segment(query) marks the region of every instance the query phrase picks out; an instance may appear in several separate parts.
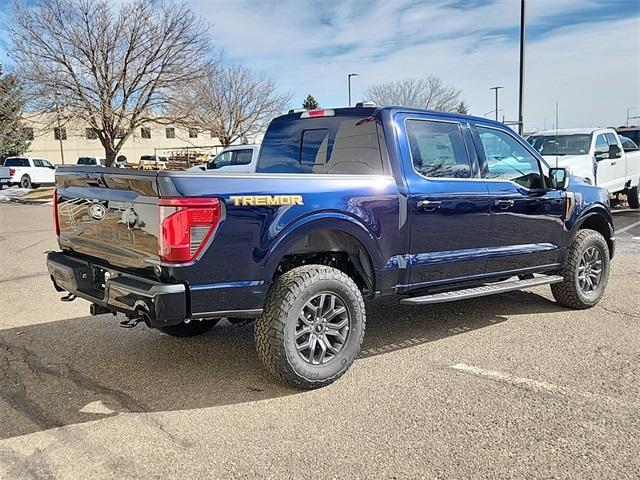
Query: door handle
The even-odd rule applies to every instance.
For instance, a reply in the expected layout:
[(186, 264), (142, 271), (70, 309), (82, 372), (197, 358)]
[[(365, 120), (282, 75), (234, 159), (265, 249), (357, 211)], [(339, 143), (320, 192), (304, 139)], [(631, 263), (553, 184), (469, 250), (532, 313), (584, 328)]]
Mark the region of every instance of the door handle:
[(437, 209), (438, 208), (439, 208), (442, 203), (441, 201), (427, 200), (418, 200), (417, 205), (417, 207), (428, 211), (432, 211)]
[(618, 163), (616, 161), (612, 161), (611, 164), (611, 165), (615, 165)]
[(502, 209), (506, 209), (514, 206), (516, 201), (512, 200), (496, 200), (495, 202), (495, 206)]

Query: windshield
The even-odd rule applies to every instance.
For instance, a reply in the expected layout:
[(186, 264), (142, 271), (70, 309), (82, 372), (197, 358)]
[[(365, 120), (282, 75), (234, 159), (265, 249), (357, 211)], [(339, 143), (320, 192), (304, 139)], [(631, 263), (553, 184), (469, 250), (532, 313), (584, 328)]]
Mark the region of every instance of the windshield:
[(87, 157), (81, 157), (80, 159), (79, 157), (77, 164), (80, 165), (95, 165), (96, 163), (95, 159)]
[(526, 140), (542, 155), (580, 155), (587, 154), (589, 150), (591, 141), (591, 134), (574, 134), (572, 135), (562, 135), (554, 136), (550, 135), (542, 136), (531, 136)]

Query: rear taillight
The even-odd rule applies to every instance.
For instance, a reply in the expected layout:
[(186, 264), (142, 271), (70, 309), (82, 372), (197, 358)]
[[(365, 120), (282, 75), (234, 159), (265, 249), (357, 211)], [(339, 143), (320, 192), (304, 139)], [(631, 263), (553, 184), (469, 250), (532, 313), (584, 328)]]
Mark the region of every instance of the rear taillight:
[(58, 198), (57, 189), (54, 189), (53, 196), (53, 216), (55, 232), (57, 237), (61, 236), (60, 235), (60, 229), (58, 217)]
[(13, 168), (9, 168), (9, 174), (12, 178), (15, 174), (15, 169)]
[(201, 252), (213, 234), (220, 221), (221, 215), (221, 206), (219, 200), (214, 198), (160, 198), (159, 207), (159, 256), (162, 261), (173, 263), (184, 263), (193, 261)]

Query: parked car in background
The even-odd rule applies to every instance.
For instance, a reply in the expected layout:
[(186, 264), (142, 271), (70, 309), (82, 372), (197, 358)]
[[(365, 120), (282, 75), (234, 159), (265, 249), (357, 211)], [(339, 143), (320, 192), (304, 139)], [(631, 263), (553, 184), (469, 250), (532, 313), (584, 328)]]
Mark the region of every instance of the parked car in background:
[[(78, 158), (77, 165), (90, 166), (99, 166), (106, 167), (106, 159), (103, 157), (84, 156)], [(126, 166), (126, 162), (116, 161), (113, 167), (123, 168)]]
[(526, 139), (543, 157), (551, 165), (570, 169), (574, 175), (585, 178), (592, 184), (606, 188), (611, 195), (626, 194), (631, 208), (640, 208), (640, 150), (636, 150), (624, 148), (617, 132), (611, 128), (589, 128), (585, 129), (566, 129), (555, 131), (539, 132)]
[(205, 164), (189, 168), (188, 171), (195, 171), (199, 172), (206, 171), (210, 171), (236, 173), (255, 173), (258, 156), (260, 149), (260, 145), (239, 145), (228, 147)]
[(631, 139), (625, 136), (619, 136), (622, 146), (623, 150), (626, 152), (633, 152), (639, 150), (638, 144)]
[(627, 138), (633, 141), (636, 145), (640, 145), (640, 126), (626, 126), (624, 127), (618, 127), (616, 130), (618, 134)]
[(106, 159), (101, 157), (88, 157), (84, 156), (86, 157), (79, 157), (78, 162), (77, 160), (77, 165), (96, 166), (106, 166)]
[(4, 166), (9, 168), (10, 177), (8, 185), (18, 185), (24, 188), (37, 188), (42, 185), (53, 185), (55, 182), (55, 167), (52, 163), (45, 159), (28, 157), (9, 157), (4, 161)]

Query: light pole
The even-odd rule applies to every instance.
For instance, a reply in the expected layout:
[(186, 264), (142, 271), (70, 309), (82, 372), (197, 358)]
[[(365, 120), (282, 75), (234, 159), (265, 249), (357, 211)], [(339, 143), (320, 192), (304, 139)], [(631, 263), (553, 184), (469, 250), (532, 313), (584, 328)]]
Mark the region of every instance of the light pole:
[(637, 107), (628, 107), (626, 111), (627, 115), (626, 116), (626, 126), (630, 126), (629, 123), (630, 120), (639, 119), (640, 119), (640, 116), (630, 116), (630, 111), (636, 108)]
[(499, 86), (494, 86), (496, 87), (491, 87), (490, 90), (495, 90), (495, 120), (499, 122), (498, 113), (499, 115), (498, 98), (498, 93), (499, 89), (503, 89), (505, 87)]
[(519, 102), (518, 125), (518, 132), (521, 136), (523, 133), (523, 106), (524, 84), (524, 77), (525, 47), (525, 0), (521, 0), (520, 21), (520, 45), (519, 68)]
[(357, 73), (349, 73), (348, 76), (348, 104), (350, 108), (352, 102), (351, 97), (351, 78), (360, 75)]

